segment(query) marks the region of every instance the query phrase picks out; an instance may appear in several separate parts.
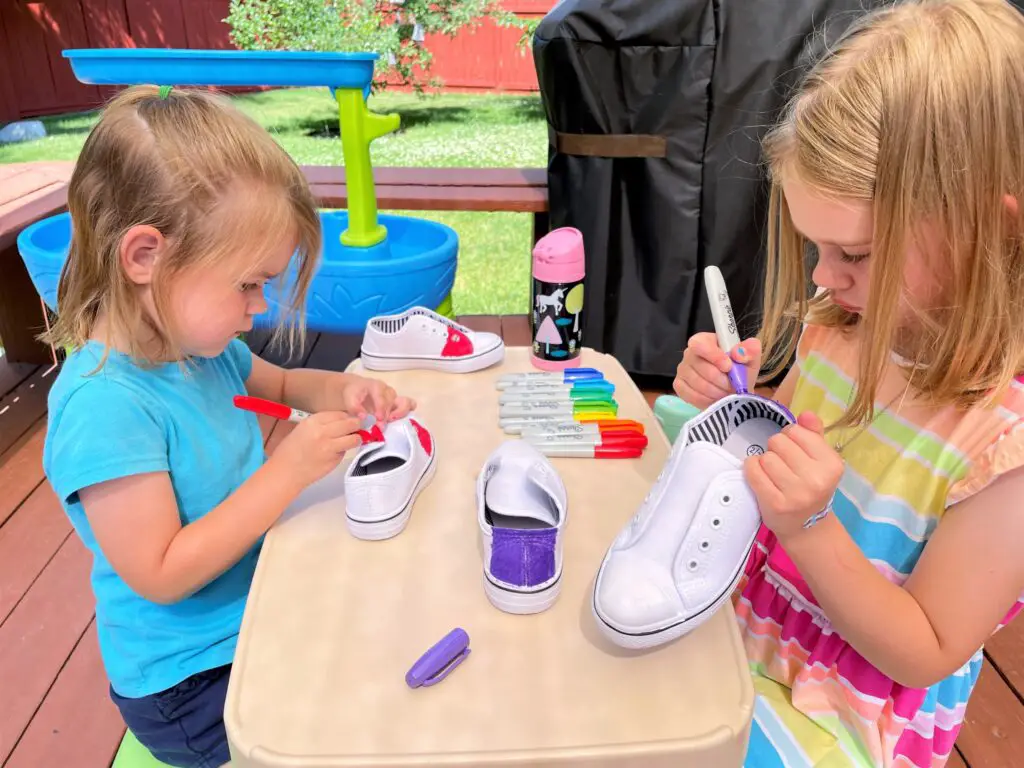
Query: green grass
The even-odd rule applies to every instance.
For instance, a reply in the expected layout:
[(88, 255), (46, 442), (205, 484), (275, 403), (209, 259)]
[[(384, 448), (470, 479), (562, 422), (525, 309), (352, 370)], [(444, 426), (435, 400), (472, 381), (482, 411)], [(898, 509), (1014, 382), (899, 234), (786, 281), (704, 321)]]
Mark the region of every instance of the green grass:
[[(378, 112), (398, 112), (402, 119), (402, 130), (374, 141), (371, 151), (372, 161), (377, 166), (544, 167), (547, 159), (547, 131), (539, 97), (447, 95), (419, 97), (412, 95), (387, 93), (371, 97), (370, 108)], [(453, 298), (457, 314), (512, 314), (528, 312), (531, 217), (527, 214), (493, 213), (420, 213), (414, 215), (442, 222), (456, 229), (460, 238), (459, 264)], [(234, 102), (266, 128), (300, 164), (343, 165), (335, 103), (326, 89), (290, 89), (238, 96)], [(44, 118), (48, 137), (24, 144), (0, 145), (0, 163), (46, 160), (74, 160), (98, 115), (92, 112)]]

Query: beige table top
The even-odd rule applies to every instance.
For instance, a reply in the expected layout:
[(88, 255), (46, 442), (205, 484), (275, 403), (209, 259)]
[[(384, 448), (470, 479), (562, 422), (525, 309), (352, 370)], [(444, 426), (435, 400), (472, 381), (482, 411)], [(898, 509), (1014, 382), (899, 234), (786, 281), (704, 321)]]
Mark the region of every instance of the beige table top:
[[(511, 765), (638, 766), (740, 766), (745, 753), (754, 693), (731, 604), (686, 638), (647, 652), (625, 652), (602, 639), (590, 610), (594, 577), (607, 548), (651, 488), (670, 451), (644, 399), (615, 359), (586, 349), (582, 365), (600, 368), (616, 386), (621, 418), (643, 420), (652, 442), (640, 460), (555, 459), (569, 496), (562, 593), (551, 610), (531, 616), (508, 615), (492, 607), (483, 593), (481, 552), (475, 507), (475, 478), (488, 455), (505, 437), (497, 425), (497, 376), (515, 370), (531, 370), (526, 348), (510, 348), (503, 366), (465, 376), (411, 370), (380, 376), (419, 402), (418, 417), (435, 434), (438, 473), (419, 498), (406, 531), (385, 542), (364, 542), (349, 536), (344, 520), (342, 468), (309, 489), (267, 536), (246, 610), (224, 714), (235, 766), (471, 766)], [(437, 686), (412, 690), (404, 683), (405, 672), (423, 652), (456, 626), (469, 632), (472, 652), (459, 668)]]

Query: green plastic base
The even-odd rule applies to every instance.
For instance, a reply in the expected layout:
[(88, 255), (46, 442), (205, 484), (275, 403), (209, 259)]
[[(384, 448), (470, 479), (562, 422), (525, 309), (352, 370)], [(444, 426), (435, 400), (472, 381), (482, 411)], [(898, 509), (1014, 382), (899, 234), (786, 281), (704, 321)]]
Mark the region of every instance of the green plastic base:
[(654, 407), (654, 414), (670, 442), (674, 442), (685, 423), (700, 413), (700, 409), (673, 395), (663, 395), (656, 399)]
[(126, 730), (120, 746), (112, 764), (111, 768), (170, 768), (172, 767), (156, 759), (136, 738), (130, 730)]
[(439, 314), (452, 320), (456, 319), (453, 306), (452, 297), (450, 292), (442, 301), (435, 311)]

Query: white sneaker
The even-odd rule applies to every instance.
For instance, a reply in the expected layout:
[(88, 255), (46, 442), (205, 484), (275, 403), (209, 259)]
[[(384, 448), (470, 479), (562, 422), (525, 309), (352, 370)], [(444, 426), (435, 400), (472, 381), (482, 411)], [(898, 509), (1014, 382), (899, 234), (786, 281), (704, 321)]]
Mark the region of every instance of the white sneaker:
[(521, 614), (538, 613), (550, 607), (557, 598), (561, 587), (563, 534), (567, 513), (566, 489), (555, 469), (537, 449), (523, 441), (514, 440), (502, 443), (486, 461), (477, 480), (478, 519), (483, 545), (484, 592), (494, 606), (508, 613)]
[(372, 443), (361, 448), (348, 466), (345, 477), (346, 516), (349, 530), (357, 539), (378, 540), (390, 538), (401, 532), (408, 522), (416, 498), (433, 477), (436, 464), (436, 446), (431, 434), (418, 420), (407, 417), (388, 424), (383, 428), (384, 442)]
[(603, 561), (594, 586), (593, 611), (601, 630), (614, 644), (631, 649), (651, 648), (678, 638), (702, 624), (728, 600), (740, 579), (761, 522), (756, 500), (743, 475), (743, 463), (746, 457), (763, 453), (768, 439), (794, 421), (782, 406), (755, 395), (736, 395), (727, 397), (687, 423), (675, 441), (669, 460), (641, 507), (612, 544)]
[(500, 337), (493, 333), (473, 331), (426, 308), (415, 307), (399, 315), (374, 317), (368, 323), (361, 346), (361, 360), (366, 369), (381, 371), (391, 371), (418, 368), (423, 368), (455, 373), (467, 373), (480, 370), (502, 362), (504, 358), (504, 345)]

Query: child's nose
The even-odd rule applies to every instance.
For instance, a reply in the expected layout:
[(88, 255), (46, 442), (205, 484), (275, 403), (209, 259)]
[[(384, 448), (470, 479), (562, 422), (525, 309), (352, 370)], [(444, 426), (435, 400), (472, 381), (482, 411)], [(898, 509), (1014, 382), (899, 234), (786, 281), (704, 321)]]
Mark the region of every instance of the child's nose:
[(851, 282), (850, 276), (846, 273), (830, 259), (826, 257), (820, 257), (812, 273), (812, 282), (821, 288), (829, 290), (842, 290), (848, 288)]
[(248, 303), (248, 314), (253, 315), (261, 314), (267, 310), (269, 306), (263, 291), (254, 291), (253, 294)]

